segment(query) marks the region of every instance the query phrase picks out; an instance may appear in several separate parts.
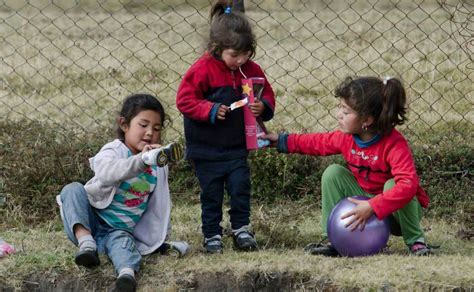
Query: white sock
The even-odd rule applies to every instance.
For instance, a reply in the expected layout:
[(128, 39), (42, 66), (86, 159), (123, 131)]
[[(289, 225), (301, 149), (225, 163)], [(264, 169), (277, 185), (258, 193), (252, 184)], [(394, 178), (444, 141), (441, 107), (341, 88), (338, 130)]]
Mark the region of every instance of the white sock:
[(120, 270), (118, 277), (119, 277), (125, 274), (132, 275), (130, 276), (135, 277), (135, 273), (133, 269), (131, 268), (124, 268)]
[(233, 229), (232, 232), (235, 233), (233, 234), (237, 236), (239, 233), (244, 232), (244, 231), (248, 233), (249, 231), (249, 225), (245, 225), (243, 226), (238, 229)]
[(79, 250), (94, 250), (94, 252), (97, 248), (96, 242), (95, 242), (94, 238), (90, 235), (85, 235), (79, 238), (78, 239)]

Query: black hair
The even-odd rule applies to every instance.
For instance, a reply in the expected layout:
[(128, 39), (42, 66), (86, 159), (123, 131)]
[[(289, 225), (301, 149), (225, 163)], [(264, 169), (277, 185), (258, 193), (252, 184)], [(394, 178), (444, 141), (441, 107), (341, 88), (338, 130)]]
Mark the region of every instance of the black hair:
[[(161, 125), (164, 126), (165, 116), (164, 108), (157, 98), (149, 94), (134, 94), (125, 98), (121, 109), (119, 114), (119, 118), (124, 118), (123, 122), (130, 126), (131, 120), (141, 112), (145, 110), (151, 110), (155, 111), (160, 115), (161, 119)], [(125, 137), (125, 132), (121, 129), (120, 121), (117, 130), (117, 138), (124, 141)]]
[(244, 13), (237, 10), (234, 6), (232, 0), (217, 0), (211, 8), (210, 17), (210, 32), (207, 47), (208, 52), (220, 58), (223, 50), (228, 49), (232, 49), (239, 53), (250, 52), (250, 59), (255, 56), (256, 48), (256, 39), (252, 31), (251, 25)]
[(369, 131), (379, 134), (387, 134), (397, 125), (402, 125), (406, 120), (406, 94), (401, 81), (397, 78), (387, 78), (383, 80), (376, 77), (364, 77), (354, 78), (348, 77), (335, 89), (335, 96), (343, 99), (359, 116), (364, 117), (372, 116), (375, 120), (368, 128)]

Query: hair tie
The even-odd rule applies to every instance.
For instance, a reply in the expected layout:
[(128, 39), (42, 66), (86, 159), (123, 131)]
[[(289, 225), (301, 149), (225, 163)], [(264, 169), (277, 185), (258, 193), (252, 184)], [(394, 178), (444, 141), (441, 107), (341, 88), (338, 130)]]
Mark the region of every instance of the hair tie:
[(388, 76), (387, 76), (383, 78), (383, 84), (386, 85), (387, 85), (388, 80), (392, 79), (392, 77)]
[(230, 14), (232, 10), (231, 7), (232, 6), (227, 6), (224, 11), (225, 14)]

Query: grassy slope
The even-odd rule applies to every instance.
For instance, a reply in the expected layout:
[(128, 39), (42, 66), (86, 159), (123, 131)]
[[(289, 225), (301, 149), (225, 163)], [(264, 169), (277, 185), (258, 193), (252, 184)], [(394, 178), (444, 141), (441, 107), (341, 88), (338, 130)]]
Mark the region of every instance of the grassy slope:
[[(179, 259), (168, 256), (153, 255), (145, 257), (139, 281), (141, 291), (154, 291), (158, 289), (177, 290), (185, 288), (193, 288), (221, 289), (239, 281), (241, 286), (246, 284), (245, 278), (258, 278), (262, 287), (276, 279), (289, 278), (293, 288), (300, 289), (328, 287), (330, 285), (337, 287), (355, 287), (365, 289), (375, 288), (408, 289), (418, 288), (423, 289), (433, 288), (448, 289), (459, 287), (474, 288), (474, 247), (472, 242), (459, 239), (456, 234), (460, 226), (456, 223), (431, 219), (426, 219), (423, 223), (429, 243), (442, 245), (435, 256), (422, 258), (408, 256), (400, 238), (392, 237), (389, 242), (389, 253), (365, 258), (328, 258), (303, 254), (302, 247), (308, 242), (318, 240), (319, 232), (317, 223), (320, 215), (317, 206), (301, 202), (282, 205), (268, 206), (254, 206), (253, 221), (262, 250), (252, 253), (233, 252), (230, 237), (225, 237), (226, 249), (224, 255), (206, 256), (200, 250), (201, 242), (199, 220), (200, 212), (199, 205), (179, 203), (174, 206), (174, 231), (173, 238), (186, 240), (191, 243), (193, 250), (187, 257)], [(74, 265), (73, 257), (76, 250), (63, 233), (58, 219), (49, 225), (31, 229), (16, 229), (0, 232), (0, 237), (17, 246), (19, 253), (1, 260), (0, 271), (0, 283), (6, 286), (18, 288), (28, 284), (24, 279), (34, 279), (39, 275), (51, 283), (58, 284), (61, 280), (78, 278), (85, 283), (96, 283), (100, 288), (113, 284), (114, 274), (112, 264), (103, 256), (100, 269), (89, 271)]]
[[(197, 7), (206, 6), (204, 15), (194, 14), (184, 23), (182, 15), (192, 14), (194, 9), (162, 12), (156, 1), (141, 1), (151, 9), (137, 19), (123, 9), (113, 14), (113, 18), (128, 25), (118, 29), (109, 14), (99, 10), (85, 18), (84, 13), (92, 1), (81, 1), (82, 7), (71, 9), (75, 2), (64, 2), (70, 13), (64, 14), (47, 1), (35, 2), (42, 12), (8, 1), (11, 10), (1, 11), (1, 19), (9, 19), (2, 28), (8, 44), (0, 48), (7, 65), (0, 75), (3, 85), (0, 89), (0, 96), (5, 106), (0, 112), (11, 118), (27, 116), (32, 119), (43, 118), (53, 121), (72, 119), (79, 125), (86, 127), (96, 123), (109, 125), (111, 109), (128, 91), (158, 91), (161, 99), (168, 105), (175, 129), (181, 129), (181, 120), (173, 105), (175, 93), (180, 76), (197, 55), (202, 41), (199, 35), (207, 28), (207, 1), (192, 2)], [(298, 5), (287, 11), (276, 10), (273, 1), (260, 1), (260, 9), (249, 9), (248, 15), (256, 22), (256, 33), (259, 38), (258, 62), (264, 67), (278, 94), (278, 112), (272, 127), (329, 129), (335, 122), (328, 114), (335, 101), (330, 92), (343, 76), (352, 73), (378, 75), (401, 75), (407, 83), (411, 102), (410, 130), (419, 134), (419, 124), (441, 121), (464, 119), (472, 126), (472, 112), (466, 104), (471, 84), (462, 68), (465, 58), (454, 39), (449, 38), (452, 27), (437, 5), (421, 6), (426, 10), (398, 5), (402, 12), (386, 14), (395, 22), (396, 30), (386, 31), (393, 24), (379, 20), (378, 14), (392, 6), (379, 5), (377, 10), (362, 11), (363, 20), (351, 25), (346, 34), (340, 32), (346, 25), (331, 26), (340, 35), (340, 39), (326, 26), (335, 14), (326, 9), (317, 15)], [(438, 256), (429, 258), (410, 258), (398, 237), (390, 241), (392, 254), (360, 259), (330, 259), (305, 255), (301, 250), (306, 243), (319, 239), (318, 206), (301, 203), (267, 206), (253, 206), (253, 224), (263, 251), (248, 254), (234, 253), (228, 237), (226, 254), (210, 258), (200, 253), (200, 231), (199, 206), (195, 202), (189, 205), (177, 203), (174, 210), (175, 238), (187, 239), (194, 248), (193, 254), (183, 259), (155, 256), (145, 258), (139, 286), (144, 291), (167, 287), (171, 290), (186, 287), (205, 286), (222, 280), (242, 279), (257, 272), (268, 283), (277, 272), (288, 272), (301, 289), (331, 283), (340, 286), (367, 288), (395, 287), (400, 289), (437, 287), (444, 289), (473, 286), (473, 243), (455, 238), (461, 223), (427, 219), (424, 223), (429, 241), (441, 245)], [(47, 225), (35, 227), (3, 228), (21, 208), (3, 214), (10, 217), (0, 223), (0, 237), (17, 246), (20, 252), (8, 258), (0, 259), (0, 282), (11, 287), (20, 287), (36, 281), (34, 274), (53, 282), (77, 276), (84, 282), (106, 285), (114, 281), (113, 267), (104, 259), (101, 269), (90, 271), (77, 268), (73, 262), (74, 248), (65, 237), (58, 219)], [(142, 50), (142, 42), (135, 39), (128, 43), (132, 51), (116, 49), (116, 41), (125, 42), (129, 37), (128, 32), (138, 31), (153, 51)], [(444, 30), (425, 21), (426, 11)], [(176, 22), (183, 25), (171, 34), (165, 34)], [(427, 35), (435, 36), (436, 43), (429, 41), (417, 43)], [(294, 22), (286, 21), (284, 27), (276, 20), (287, 19), (291, 11)], [(38, 198), (51, 192), (35, 190)], [(385, 53), (377, 59), (373, 47)], [(413, 28), (413, 21), (418, 19), (424, 23)], [(429, 60), (418, 52), (431, 52)], [(171, 53), (167, 41), (176, 43)], [(97, 101), (97, 106), (90, 107), (91, 98)], [(13, 141), (5, 140), (2, 145), (13, 145)], [(367, 24), (374, 25), (374, 30), (366, 30)], [(186, 36), (186, 42), (182, 42), (181, 31)], [(274, 18), (267, 18), (266, 8)], [(445, 193), (453, 192), (448, 184)], [(42, 184), (52, 184), (47, 180), (41, 180)], [(439, 208), (443, 201), (432, 205)], [(43, 159), (36, 162), (49, 165)], [(116, 58), (107, 58), (112, 52)], [(21, 8), (22, 14), (13, 13)], [(111, 13), (119, 8), (111, 7)]]

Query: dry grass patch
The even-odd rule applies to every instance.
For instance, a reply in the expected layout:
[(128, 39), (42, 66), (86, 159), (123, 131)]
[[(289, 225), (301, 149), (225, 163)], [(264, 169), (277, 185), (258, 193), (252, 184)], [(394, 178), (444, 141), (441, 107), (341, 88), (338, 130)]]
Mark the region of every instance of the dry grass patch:
[[(200, 209), (199, 204), (175, 204), (173, 216), (173, 238), (187, 240), (193, 248), (190, 254), (183, 258), (155, 255), (145, 257), (139, 279), (140, 290), (146, 291), (191, 289), (201, 291), (205, 289), (239, 289), (247, 287), (276, 287), (295, 290), (330, 288), (389, 289), (435, 289), (474, 288), (474, 248), (471, 241), (464, 241), (456, 237), (459, 223), (427, 218), (423, 222), (429, 243), (442, 245), (435, 256), (422, 258), (409, 256), (401, 238), (391, 237), (389, 244), (391, 253), (361, 258), (328, 258), (303, 254), (302, 247), (309, 242), (318, 240), (320, 234), (318, 225), (320, 214), (316, 205), (310, 205), (299, 202), (270, 206), (255, 205), (252, 219), (261, 248), (259, 252), (245, 253), (233, 251), (231, 237), (224, 237), (225, 253), (217, 256), (207, 256), (201, 252)], [(17, 288), (24, 287), (39, 275), (53, 287), (64, 281), (78, 281), (85, 287), (102, 289), (111, 285), (114, 279), (113, 266), (104, 256), (100, 268), (90, 271), (74, 266), (73, 257), (76, 250), (63, 233), (59, 219), (50, 224), (39, 228), (1, 231), (0, 237), (15, 245), (20, 250), (17, 254), (1, 260), (0, 271), (0, 281), (4, 286)], [(290, 211), (282, 213), (283, 208)]]

